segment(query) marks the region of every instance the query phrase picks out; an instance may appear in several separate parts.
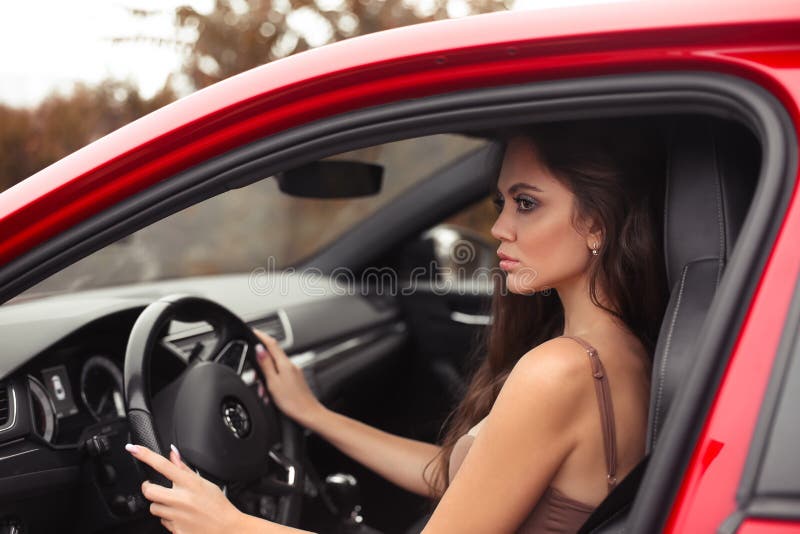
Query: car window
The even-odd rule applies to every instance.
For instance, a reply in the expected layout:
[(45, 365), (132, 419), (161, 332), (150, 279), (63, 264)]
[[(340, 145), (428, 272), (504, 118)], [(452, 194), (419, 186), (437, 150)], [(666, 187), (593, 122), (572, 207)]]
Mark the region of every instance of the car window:
[(46, 294), (203, 275), (246, 273), (263, 266), (281, 269), (293, 265), (312, 255), (422, 179), (466, 153), (483, 145), (485, 140), (453, 134), (439, 134), (377, 145), (337, 155), (327, 159), (346, 159), (378, 164), (384, 167), (383, 189), (375, 196), (344, 199), (316, 199), (292, 197), (280, 192), (275, 177), (269, 177), (242, 188), (232, 190), (197, 204), (142, 229), (90, 255), (32, 287), (11, 302), (32, 298)]
[(776, 355), (771, 377), (749, 454), (747, 473), (743, 478), (742, 494), (758, 500), (761, 506), (777, 505), (776, 510), (781, 504), (792, 513), (792, 518), (800, 516), (797, 512), (800, 493), (800, 465), (796, 460), (797, 454), (796, 445), (800, 436), (795, 409), (800, 403), (800, 335), (797, 327), (800, 314), (800, 281), (795, 281), (793, 302), (784, 330), (784, 338)]
[(493, 244), (497, 243), (497, 239), (491, 235), (491, 227), (497, 217), (497, 211), (493, 202), (494, 195), (490, 194), (478, 201), (468, 206), (459, 212), (442, 222), (460, 228), (465, 229), (477, 235), (477, 237)]
[(498, 215), (493, 202), (494, 195), (489, 194), (421, 234), (420, 239), (431, 241), (438, 275), (443, 280), (451, 281), (488, 282), (496, 272), (498, 258), (495, 252), (500, 242), (491, 235), (491, 228)]

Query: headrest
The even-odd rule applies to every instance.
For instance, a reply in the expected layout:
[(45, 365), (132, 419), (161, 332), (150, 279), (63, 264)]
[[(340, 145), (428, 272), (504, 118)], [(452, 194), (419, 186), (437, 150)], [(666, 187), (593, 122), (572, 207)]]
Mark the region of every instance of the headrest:
[(671, 289), (679, 279), (684, 265), (700, 259), (719, 258), (720, 272), (729, 258), (745, 217), (754, 189), (760, 165), (760, 150), (757, 140), (750, 131), (738, 123), (704, 117), (680, 118), (674, 126), (668, 160), (664, 213), (664, 242), (668, 284)]

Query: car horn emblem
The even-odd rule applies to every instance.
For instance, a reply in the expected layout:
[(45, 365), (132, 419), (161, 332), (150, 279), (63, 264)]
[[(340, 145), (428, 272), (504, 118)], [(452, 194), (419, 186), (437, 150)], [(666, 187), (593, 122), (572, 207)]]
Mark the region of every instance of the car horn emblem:
[(251, 425), (249, 415), (243, 405), (235, 399), (228, 399), (223, 402), (222, 409), (223, 420), (227, 428), (238, 438), (244, 438), (249, 432)]

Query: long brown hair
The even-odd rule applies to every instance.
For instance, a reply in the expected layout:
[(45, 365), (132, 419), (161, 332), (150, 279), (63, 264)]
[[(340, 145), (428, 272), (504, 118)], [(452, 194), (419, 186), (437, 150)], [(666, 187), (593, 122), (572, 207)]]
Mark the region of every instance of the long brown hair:
[[(573, 226), (580, 217), (589, 217), (601, 222), (604, 237), (595, 261), (590, 262), (588, 275), (591, 302), (612, 314), (640, 340), (652, 357), (668, 296), (662, 245), (662, 222), (659, 216), (663, 200), (664, 152), (657, 131), (640, 119), (596, 119), (543, 124), (503, 130), (494, 134), (504, 140), (523, 135), (533, 144), (541, 161), (574, 195)], [(431, 490), (431, 509), (439, 502), (448, 484), (449, 459), (456, 441), (489, 412), (505, 380), (520, 357), (537, 345), (563, 334), (564, 310), (556, 291), (546, 290), (530, 295), (513, 294), (506, 289), (504, 277), (493, 277), (495, 281), (491, 307), (492, 323), (483, 330), (470, 357), (470, 377), (461, 401), (444, 422), (441, 452), (424, 468), (423, 477)], [(610, 303), (608, 308), (598, 301), (597, 286), (602, 288)]]

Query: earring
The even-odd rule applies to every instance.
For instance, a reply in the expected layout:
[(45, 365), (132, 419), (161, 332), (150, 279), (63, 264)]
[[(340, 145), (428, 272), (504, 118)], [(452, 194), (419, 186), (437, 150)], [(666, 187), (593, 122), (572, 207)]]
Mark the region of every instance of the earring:
[(597, 245), (594, 245), (592, 249), (591, 248), (593, 256), (597, 256), (598, 254), (598, 252)]

